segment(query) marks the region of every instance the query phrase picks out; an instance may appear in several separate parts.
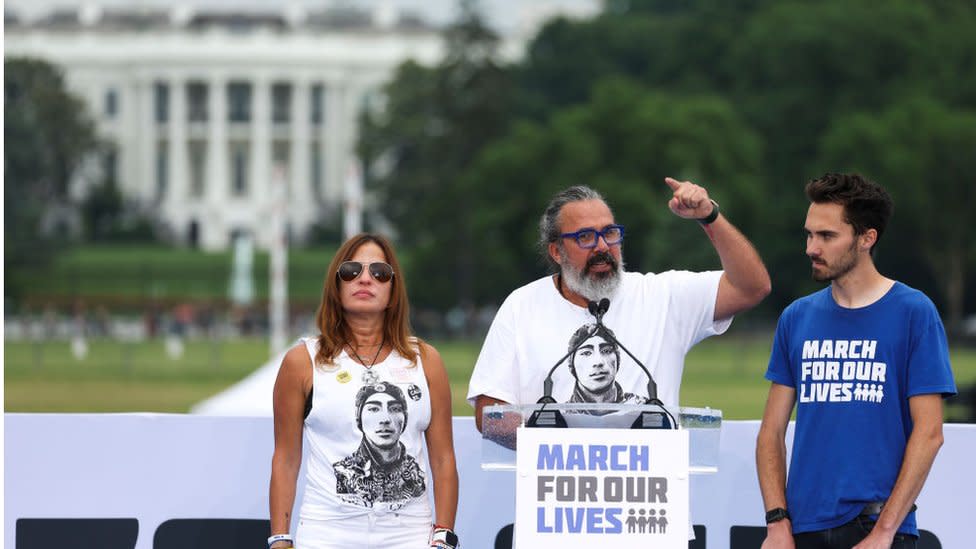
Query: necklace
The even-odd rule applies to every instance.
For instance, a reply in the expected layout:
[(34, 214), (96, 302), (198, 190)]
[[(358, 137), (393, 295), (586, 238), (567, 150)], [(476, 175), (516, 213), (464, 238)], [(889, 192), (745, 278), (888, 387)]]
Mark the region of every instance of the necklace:
[(363, 375), (363, 380), (364, 384), (375, 384), (378, 380), (376, 374), (372, 371), (372, 367), (374, 366), (382, 349), (385, 344), (385, 335), (372, 359), (369, 364), (358, 354), (351, 344), (347, 343), (347, 345), (354, 356), (366, 369)]

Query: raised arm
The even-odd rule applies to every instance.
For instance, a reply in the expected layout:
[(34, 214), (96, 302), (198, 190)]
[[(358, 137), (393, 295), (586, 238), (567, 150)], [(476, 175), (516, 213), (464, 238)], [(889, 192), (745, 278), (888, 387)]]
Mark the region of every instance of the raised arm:
[[(272, 462), (269, 496), (271, 534), (289, 534), (296, 492), (296, 484), (302, 456), (302, 434), (305, 401), (312, 388), (312, 369), (311, 360), (304, 346), (300, 344), (288, 351), (280, 367), (273, 391), (274, 433), (275, 447)], [(272, 549), (288, 547), (293, 543), (279, 541), (272, 544)]]
[[(714, 320), (723, 320), (756, 305), (771, 292), (771, 283), (769, 275), (756, 250), (746, 237), (719, 212), (714, 220), (703, 227), (719, 256), (724, 273), (721, 278), (715, 305)], [(710, 199), (706, 189), (689, 181), (678, 181), (669, 177), (664, 179), (674, 193), (668, 205), (674, 214), (686, 219), (706, 219), (712, 214), (715, 207)]]
[(894, 486), (872, 531), (855, 549), (884, 548), (890, 547), (898, 528), (910, 511), (922, 488), (936, 456), (943, 443), (943, 415), (941, 394), (916, 395), (908, 400), (913, 423), (912, 431), (907, 443), (900, 471)]
[[(780, 508), (787, 508), (785, 493), (787, 475), (785, 437), (787, 428), (795, 401), (796, 391), (791, 387), (772, 382), (769, 392), (757, 440), (756, 451), (756, 459), (757, 473), (765, 511)], [(790, 518), (768, 524), (766, 541), (762, 544), (763, 549), (783, 548), (792, 549), (794, 545)]]

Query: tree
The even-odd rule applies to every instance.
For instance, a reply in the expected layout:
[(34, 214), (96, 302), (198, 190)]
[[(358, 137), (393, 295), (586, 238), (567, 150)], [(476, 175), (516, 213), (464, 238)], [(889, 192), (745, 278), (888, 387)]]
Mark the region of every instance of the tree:
[[(428, 261), (447, 250), (457, 255), (457, 272), (429, 280), (439, 288), (452, 288), (440, 303), (455, 303), (454, 296), (497, 302), (513, 287), (539, 274), (541, 267), (524, 246), (535, 239), (535, 223), (542, 207), (556, 189), (586, 181), (605, 193), (627, 223), (627, 263), (647, 269), (709, 265), (715, 259), (706, 242), (649, 207), (664, 191), (655, 185), (667, 173), (704, 182), (758, 248), (773, 277), (773, 294), (762, 304), (768, 316), (776, 315), (789, 302), (815, 287), (803, 260), (802, 222), (806, 204), (801, 185), (808, 179), (855, 163), (830, 165), (843, 159), (822, 153), (838, 125), (858, 116), (877, 118), (911, 98), (928, 98), (949, 112), (976, 112), (976, 10), (971, 3), (939, 0), (927, 4), (907, 0), (852, 2), (840, 0), (608, 0), (603, 13), (589, 20), (557, 19), (545, 25), (530, 43), (525, 58), (505, 72), (505, 93), (482, 93), (484, 105), (453, 111), (450, 102), (459, 100), (444, 93), (442, 69), (405, 68), (390, 90), (398, 117), (383, 123), (387, 143), (380, 149), (394, 152), (396, 178), (386, 178), (384, 199), (398, 226), (417, 228), (412, 245), (429, 250), (416, 256)], [(959, 272), (947, 267), (920, 273), (923, 250), (939, 232), (899, 238), (899, 246), (884, 250), (884, 260), (906, 273), (940, 304), (943, 297), (958, 304), (959, 284), (933, 278)], [(445, 113), (492, 113), (465, 125)], [(951, 308), (965, 310), (976, 298), (962, 290), (962, 304)], [(898, 213), (891, 237), (901, 231), (903, 220), (915, 216)], [(932, 147), (920, 146), (912, 152), (939, 158)], [(962, 287), (972, 279), (963, 260)], [(487, 258), (472, 255), (472, 241)]]
[[(820, 146), (833, 124), (857, 113), (878, 113), (907, 97), (925, 95), (954, 108), (976, 111), (976, 32), (976, 12), (971, 3), (944, 1), (921, 3), (902, 0), (871, 2), (784, 0), (613, 0), (606, 3), (606, 13), (587, 21), (556, 20), (545, 26), (529, 46), (525, 61), (517, 68), (520, 111), (538, 122), (589, 100), (597, 87), (607, 79), (627, 77), (648, 88), (673, 95), (718, 96), (730, 105), (744, 125), (756, 131), (762, 144), (762, 168), (752, 180), (763, 204), (774, 206), (757, 211), (764, 229), (747, 233), (757, 245), (773, 276), (773, 293), (763, 304), (768, 311), (778, 311), (796, 296), (809, 292), (813, 287), (803, 265), (800, 232), (805, 203), (802, 191), (803, 182), (827, 169), (840, 169), (820, 163)], [(891, 252), (905, 266), (916, 247), (901, 247)]]
[(673, 215), (666, 205), (671, 193), (663, 181), (665, 174), (694, 180), (708, 186), (711, 193), (736, 220), (749, 225), (760, 202), (753, 180), (758, 171), (761, 152), (759, 138), (743, 124), (730, 104), (714, 96), (681, 97), (648, 90), (627, 79), (611, 79), (599, 83), (588, 103), (558, 112), (544, 124), (526, 120), (517, 123), (511, 133), (487, 147), (465, 180), (469, 196), (479, 205), (471, 219), (482, 253), (479, 271), (493, 273), (479, 280), (478, 296), (486, 301), (504, 296), (511, 289), (544, 273), (543, 262), (529, 244), (538, 239), (538, 220), (544, 206), (555, 192), (573, 184), (588, 184), (599, 190), (613, 207), (616, 219), (626, 226), (625, 259), (632, 270), (717, 268), (716, 255), (696, 224), (686, 222)]
[(367, 168), (367, 187), (376, 191), (385, 215), (397, 229), (397, 241), (410, 251), (405, 258), (409, 278), (425, 282), (411, 286), (412, 299), (420, 303), (445, 309), (459, 303), (473, 303), (473, 283), (478, 274), (475, 270), (475, 256), (480, 252), (472, 245), (476, 238), (468, 222), (473, 205), (462, 182), (464, 172), (485, 144), (502, 134), (506, 126), (510, 87), (508, 72), (496, 60), (497, 37), (486, 27), (473, 2), (462, 2), (462, 17), (445, 34), (447, 56), (437, 67), (426, 68), (410, 62), (401, 66), (387, 88), (387, 106), (384, 112), (367, 115), (364, 119), (359, 150), (367, 166), (388, 164), (386, 172)]
[(907, 247), (916, 251), (915, 256), (921, 258), (937, 281), (947, 304), (949, 329), (959, 331), (962, 327), (966, 282), (976, 264), (976, 241), (971, 236), (968, 223), (976, 207), (976, 111), (955, 110), (922, 95), (896, 103), (878, 115), (863, 113), (839, 121), (824, 139), (822, 164), (867, 173), (889, 189), (895, 201), (896, 241), (881, 245), (883, 249)]
[[(4, 135), (5, 184), (4, 201), (5, 264), (8, 270), (12, 267), (36, 268), (44, 263), (53, 249), (54, 241), (40, 233), (39, 221), (45, 207), (53, 203), (66, 203), (69, 181), (84, 158), (96, 145), (95, 130), (81, 100), (67, 91), (59, 70), (45, 62), (33, 59), (13, 58), (4, 61), (5, 120)], [(8, 277), (6, 295), (16, 296), (19, 277)]]

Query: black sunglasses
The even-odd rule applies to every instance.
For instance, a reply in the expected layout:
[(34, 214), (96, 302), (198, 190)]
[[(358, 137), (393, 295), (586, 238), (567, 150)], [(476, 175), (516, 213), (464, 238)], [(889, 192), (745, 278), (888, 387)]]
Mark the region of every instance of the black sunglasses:
[(384, 262), (374, 262), (367, 264), (355, 261), (348, 261), (341, 263), (337, 271), (338, 278), (346, 282), (350, 282), (356, 280), (361, 274), (365, 265), (368, 265), (368, 271), (373, 279), (381, 283), (389, 282), (394, 277), (394, 271), (391, 265)]

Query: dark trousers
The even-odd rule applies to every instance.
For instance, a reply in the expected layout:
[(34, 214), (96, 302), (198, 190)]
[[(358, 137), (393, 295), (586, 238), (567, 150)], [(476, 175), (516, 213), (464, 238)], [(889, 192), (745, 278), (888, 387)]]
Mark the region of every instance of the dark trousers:
[[(845, 524), (834, 528), (817, 531), (794, 534), (794, 538), (796, 549), (849, 549), (867, 537), (876, 522), (868, 516), (859, 516)], [(896, 532), (891, 548), (896, 549), (916, 549), (917, 537)]]

